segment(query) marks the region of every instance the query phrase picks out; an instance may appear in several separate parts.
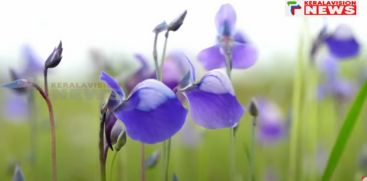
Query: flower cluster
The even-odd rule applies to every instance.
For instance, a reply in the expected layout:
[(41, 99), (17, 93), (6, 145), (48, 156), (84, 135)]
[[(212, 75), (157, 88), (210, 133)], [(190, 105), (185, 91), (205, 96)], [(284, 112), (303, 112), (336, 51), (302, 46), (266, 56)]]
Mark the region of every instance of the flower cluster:
[[(235, 68), (247, 68), (254, 64), (256, 57), (256, 50), (239, 32), (235, 34), (235, 29), (236, 13), (231, 5), (226, 4), (221, 6), (216, 16), (216, 25), (218, 32), (218, 44), (200, 52), (198, 56), (199, 59), (209, 71), (197, 82), (193, 65), (190, 61), (183, 53), (177, 52), (170, 54), (166, 57), (162, 57), (162, 69), (159, 69), (158, 65), (156, 49), (154, 47), (154, 57), (156, 65), (156, 70), (154, 71), (150, 68), (145, 57), (139, 54), (135, 56), (140, 63), (140, 68), (126, 81), (125, 86), (130, 94), (126, 96), (124, 90), (120, 87), (118, 82), (105, 72), (101, 73), (100, 79), (104, 81), (118, 97), (116, 106), (110, 109), (118, 119), (123, 122), (128, 136), (143, 143), (156, 143), (168, 139), (181, 129), (186, 119), (187, 110), (182, 104), (187, 100), (192, 120), (201, 126), (208, 129), (233, 128), (238, 124), (244, 113), (244, 108), (237, 99), (233, 86), (228, 74), (218, 68), (224, 67), (228, 61)], [(166, 39), (167, 41), (169, 31), (177, 31), (176, 24), (181, 26), (186, 13), (186, 10), (181, 16), (169, 24), (163, 22), (156, 27), (153, 32), (157, 35), (162, 31), (166, 31)]]
[(320, 99), (330, 95), (334, 97), (341, 102), (349, 101), (353, 95), (355, 91), (355, 87), (354, 83), (350, 81), (343, 78), (340, 73), (338, 65), (337, 66), (338, 62), (344, 61), (355, 57), (359, 55), (360, 49), (360, 45), (357, 40), (352, 31), (348, 26), (344, 25), (340, 25), (331, 33), (327, 33), (327, 28), (325, 27), (321, 30), (317, 38), (314, 42), (311, 51), (311, 58), (314, 60), (318, 55), (322, 45), (326, 45), (328, 49), (328, 53), (321, 58), (321, 69), (325, 74), (325, 82), (319, 86), (318, 94)]

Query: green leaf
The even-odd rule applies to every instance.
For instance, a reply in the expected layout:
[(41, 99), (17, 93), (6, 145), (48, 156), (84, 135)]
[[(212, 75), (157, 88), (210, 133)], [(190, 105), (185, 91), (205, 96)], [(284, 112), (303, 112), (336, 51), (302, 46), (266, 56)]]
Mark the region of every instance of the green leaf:
[(358, 94), (355, 100), (344, 121), (344, 123), (340, 131), (331, 153), (325, 170), (322, 179), (324, 181), (328, 181), (331, 177), (342, 155), (347, 143), (349, 138), (358, 119), (358, 117), (364, 105), (365, 100), (367, 96), (367, 81), (365, 81)]

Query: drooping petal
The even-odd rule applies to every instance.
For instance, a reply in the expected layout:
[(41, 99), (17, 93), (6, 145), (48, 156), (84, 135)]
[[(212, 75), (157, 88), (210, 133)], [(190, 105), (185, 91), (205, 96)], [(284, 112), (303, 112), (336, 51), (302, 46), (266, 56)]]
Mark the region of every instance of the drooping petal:
[(255, 64), (257, 56), (257, 51), (254, 46), (248, 43), (244, 44), (239, 43), (235, 43), (233, 47), (232, 48), (232, 56), (233, 68), (243, 69), (248, 68)]
[(211, 71), (203, 77), (199, 84), (192, 88), (193, 89), (188, 89), (185, 93), (189, 102), (192, 119), (198, 124), (206, 128), (211, 129), (217, 129), (222, 128), (233, 127), (237, 125), (241, 118), (244, 113), (244, 108), (239, 102), (236, 97), (230, 80), (224, 72), (220, 70)]
[(228, 4), (223, 4), (225, 5), (222, 5), (216, 15), (215, 21), (218, 33), (223, 36), (229, 36), (233, 35), (235, 27), (236, 19), (236, 13), (232, 5)]
[(210, 47), (203, 50), (198, 54), (198, 59), (203, 65), (206, 70), (211, 70), (223, 67), (225, 67), (225, 58), (221, 50), (220, 45), (216, 45), (211, 47)]
[(336, 29), (334, 33), (326, 38), (325, 39), (326, 44), (328, 47), (331, 53), (332, 54), (336, 57), (340, 59), (343, 59), (352, 58), (358, 55), (360, 49), (360, 45), (354, 36), (351, 29), (345, 25), (341, 25)]
[(120, 96), (120, 100), (123, 101), (125, 98), (125, 94), (123, 90), (119, 85), (117, 81), (112, 77), (106, 73), (105, 72), (101, 72), (100, 76), (100, 80), (104, 81), (116, 94)]
[(146, 143), (151, 144), (163, 141), (173, 136), (182, 126), (185, 120), (187, 111), (181, 104), (172, 90), (159, 81), (152, 79), (148, 79), (138, 84), (132, 91), (131, 94), (125, 102), (125, 103), (115, 110), (115, 116), (123, 122), (126, 128), (127, 135), (136, 140)]

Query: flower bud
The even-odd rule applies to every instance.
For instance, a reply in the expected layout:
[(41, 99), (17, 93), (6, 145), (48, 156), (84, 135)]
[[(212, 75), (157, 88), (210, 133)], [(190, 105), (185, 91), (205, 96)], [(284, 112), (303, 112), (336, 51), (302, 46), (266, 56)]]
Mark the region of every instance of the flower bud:
[(115, 147), (116, 151), (120, 151), (123, 146), (125, 145), (127, 140), (126, 133), (125, 131), (122, 131), (119, 136), (115, 145)]
[(54, 48), (53, 52), (50, 54), (45, 63), (45, 69), (52, 68), (56, 67), (61, 61), (62, 57), (62, 50), (63, 52), (62, 43), (61, 40), (58, 46), (59, 47)]
[(19, 165), (20, 164), (16, 164), (15, 171), (14, 169), (14, 174), (12, 180), (13, 181), (24, 181), (24, 176), (22, 171)]
[(156, 26), (153, 30), (153, 32), (157, 34), (163, 31), (167, 30), (168, 25), (167, 24), (164, 20), (163, 22), (162, 22)]
[(180, 28), (183, 23), (184, 20), (187, 13), (187, 10), (186, 10), (175, 19), (169, 23), (168, 28), (169, 31), (176, 31)]
[(249, 107), (249, 111), (251, 116), (256, 117), (258, 116), (258, 110), (255, 100), (252, 100)]

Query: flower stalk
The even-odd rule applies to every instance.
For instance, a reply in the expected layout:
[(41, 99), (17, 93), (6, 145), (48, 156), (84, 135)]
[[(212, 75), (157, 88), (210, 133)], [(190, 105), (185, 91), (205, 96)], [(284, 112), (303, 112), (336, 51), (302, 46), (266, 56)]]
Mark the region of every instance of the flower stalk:
[(48, 109), (50, 122), (51, 140), (51, 150), (52, 168), (52, 181), (57, 181), (57, 164), (56, 137), (55, 120), (52, 102), (51, 101), (49, 98), (49, 97), (44, 90), (36, 84), (35, 83), (31, 83), (33, 87), (37, 89), (37, 90), (41, 95), (45, 101), (47, 105)]

